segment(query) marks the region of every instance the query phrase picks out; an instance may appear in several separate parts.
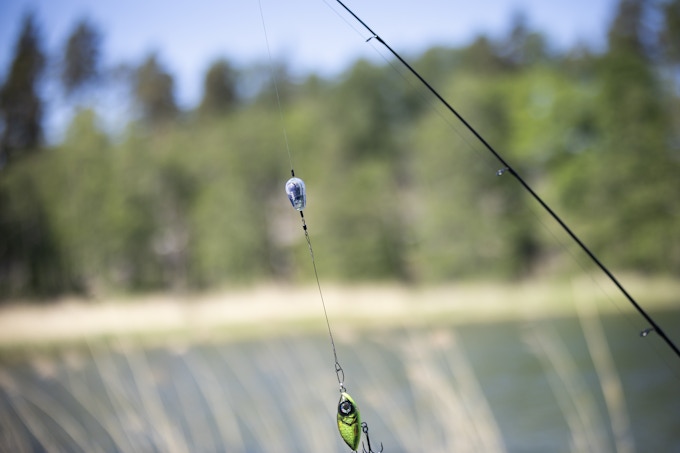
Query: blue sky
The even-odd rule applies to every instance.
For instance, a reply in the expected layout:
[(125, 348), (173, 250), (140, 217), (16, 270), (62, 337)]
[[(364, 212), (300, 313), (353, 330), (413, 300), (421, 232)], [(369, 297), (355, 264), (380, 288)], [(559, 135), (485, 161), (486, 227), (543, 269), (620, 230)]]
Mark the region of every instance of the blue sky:
[[(238, 65), (267, 60), (267, 52), (258, 0), (198, 0), (193, 2), (170, 0), (0, 0), (0, 78), (3, 79), (13, 52), (22, 17), (26, 11), (34, 11), (41, 26), (45, 46), (52, 55), (59, 51), (76, 21), (84, 16), (102, 30), (105, 62), (110, 65), (122, 62), (139, 63), (149, 52), (156, 51), (165, 67), (174, 75), (179, 103), (187, 108), (199, 101), (203, 74), (210, 62), (219, 57), (225, 57)], [(407, 55), (415, 54), (435, 44), (457, 46), (468, 42), (481, 32), (496, 36), (506, 33), (512, 16), (519, 11), (524, 12), (531, 26), (547, 34), (555, 46), (564, 48), (580, 41), (602, 47), (617, 0), (410, 0), (344, 0), (348, 5), (395, 49)], [(270, 47), (274, 58), (286, 60), (294, 72), (314, 71), (324, 75), (335, 75), (358, 57), (380, 59), (374, 43), (365, 44), (366, 32), (332, 0), (261, 0)]]

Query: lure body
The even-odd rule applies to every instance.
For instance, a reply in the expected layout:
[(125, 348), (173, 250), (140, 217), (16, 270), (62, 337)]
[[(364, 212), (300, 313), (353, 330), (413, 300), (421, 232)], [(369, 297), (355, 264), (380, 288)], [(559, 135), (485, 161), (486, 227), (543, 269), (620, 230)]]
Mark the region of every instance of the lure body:
[(348, 446), (354, 451), (356, 451), (359, 443), (361, 434), (360, 427), (361, 424), (360, 413), (353, 399), (346, 393), (342, 391), (338, 406), (337, 418), (338, 428), (341, 436)]

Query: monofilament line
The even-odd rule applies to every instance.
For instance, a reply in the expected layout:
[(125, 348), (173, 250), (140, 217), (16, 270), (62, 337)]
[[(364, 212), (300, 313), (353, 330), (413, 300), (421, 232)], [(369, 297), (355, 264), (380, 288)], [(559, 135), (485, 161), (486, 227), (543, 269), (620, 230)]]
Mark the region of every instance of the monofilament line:
[(300, 211), (303, 229), (308, 246), (313, 268), (315, 278), (319, 294), (321, 301), (330, 339), (335, 362), (335, 368), (337, 377), (341, 392), (345, 390), (344, 385), (344, 372), (339, 363), (337, 353), (331, 328), (324, 298), (320, 283), (311, 240), (305, 220), (303, 212)]
[[(301, 208), (300, 213), (302, 225), (308, 247), (318, 291), (321, 302), (331, 344), (335, 363), (334, 364), (336, 375), (340, 388), (341, 393), (345, 391), (344, 382), (344, 372), (339, 362), (337, 352), (325, 302), (321, 286), (312, 245), (303, 211)], [(275, 91), (278, 109), (284, 137), (285, 144), (289, 160), (291, 171), (291, 176), (295, 177), (295, 173), (293, 165), (292, 155), (285, 126), (285, 120), (278, 87), (267, 31), (262, 5), (262, 1), (258, 0), (259, 8), (268, 56), (272, 81)]]
[(267, 50), (271, 76), (276, 98), (285, 144), (291, 169), (292, 176), (295, 176), (293, 166), (292, 155), (289, 144), (287, 132), (285, 125), (283, 110), (278, 87), (273, 60), (270, 48), (267, 30), (261, 0), (258, 0), (260, 14), (263, 30)]
[(457, 118), (502, 165), (503, 173), (510, 173), (520, 184), (578, 245), (586, 254), (604, 273), (634, 307), (649, 323), (654, 331), (658, 334), (675, 353), (680, 358), (680, 350), (652, 318), (637, 302), (628, 292), (613, 274), (596, 256), (552, 209), (531, 187), (503, 157), (457, 112), (447, 100), (443, 98), (435, 88), (425, 79), (358, 16), (340, 0), (335, 1), (371, 34), (371, 38), (379, 42), (445, 106), (447, 110)]

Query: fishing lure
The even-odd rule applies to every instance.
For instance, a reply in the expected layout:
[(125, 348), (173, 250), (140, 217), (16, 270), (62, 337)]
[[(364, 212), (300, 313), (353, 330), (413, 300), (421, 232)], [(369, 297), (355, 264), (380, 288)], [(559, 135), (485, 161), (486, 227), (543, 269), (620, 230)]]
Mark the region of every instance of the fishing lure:
[(338, 428), (341, 436), (348, 446), (354, 451), (356, 451), (358, 447), (361, 435), (360, 429), (361, 425), (360, 413), (353, 399), (346, 392), (342, 392), (338, 403), (337, 420)]
[[(304, 215), (304, 210), (306, 206), (306, 187), (304, 181), (296, 176), (293, 168), (292, 157), (284, 125), (283, 131), (287, 150), (291, 166), (291, 178), (286, 182), (285, 187), (286, 194), (293, 208), (299, 212), (305, 237), (307, 243), (327, 327), (333, 354), (335, 359), (335, 370), (341, 393), (337, 411), (337, 419), (338, 429), (342, 438), (352, 451), (356, 452), (361, 438), (361, 431), (365, 433), (369, 448), (367, 453), (373, 453), (368, 436), (368, 428), (366, 423), (361, 423), (360, 413), (354, 401), (346, 392), (344, 384), (344, 372), (339, 362), (332, 332), (320, 283), (312, 245)], [(283, 122), (283, 112), (272, 63), (272, 79), (276, 95), (279, 112)], [(271, 64), (272, 60), (267, 35), (261, 0), (259, 4), (265, 38)]]

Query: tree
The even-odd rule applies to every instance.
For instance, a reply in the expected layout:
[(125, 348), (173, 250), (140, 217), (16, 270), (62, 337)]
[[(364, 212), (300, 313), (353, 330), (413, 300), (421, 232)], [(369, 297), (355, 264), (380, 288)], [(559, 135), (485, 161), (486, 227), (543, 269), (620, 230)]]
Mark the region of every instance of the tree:
[(134, 75), (134, 92), (135, 98), (141, 109), (143, 117), (148, 121), (154, 123), (172, 118), (177, 112), (177, 108), (173, 92), (174, 82), (172, 77), (159, 63), (156, 55), (152, 53), (136, 71)]
[(650, 50), (649, 46), (650, 45), (648, 31), (645, 27), (644, 15), (648, 6), (648, 0), (621, 0), (617, 12), (616, 16), (609, 30), (608, 34), (609, 54), (616, 54), (618, 53), (639, 56), (647, 56)]
[(677, 71), (680, 66), (680, 0), (672, 0), (663, 6), (663, 15), (664, 19), (660, 35), (660, 42), (665, 63), (671, 65)]
[(647, 33), (643, 28), (646, 0), (622, 0), (609, 32), (609, 50), (598, 63), (596, 96), (594, 106), (594, 129), (596, 140), (591, 148), (574, 160), (564, 173), (564, 202), (580, 214), (587, 231), (587, 240), (595, 252), (618, 266), (648, 272), (678, 269), (680, 243), (677, 233), (677, 213), (680, 205), (675, 194), (680, 190), (677, 175), (680, 170), (677, 159), (670, 151), (669, 146), (673, 132), (662, 81), (654, 66)]
[(521, 13), (517, 13), (513, 19), (512, 27), (507, 37), (499, 45), (498, 52), (508, 66), (516, 68), (533, 64), (545, 59), (548, 57), (547, 45), (544, 37), (539, 33), (533, 32), (529, 29), (525, 15)]
[(485, 75), (497, 73), (506, 69), (506, 62), (502, 59), (494, 45), (485, 35), (480, 35), (468, 46), (460, 51), (462, 56), (460, 67), (467, 69), (472, 70)]
[(226, 60), (220, 59), (212, 64), (205, 76), (204, 85), (203, 98), (199, 107), (199, 111), (204, 114), (222, 114), (232, 109), (237, 102), (236, 80), (237, 76), (236, 72)]
[(42, 102), (38, 94), (38, 84), (45, 65), (45, 57), (41, 48), (38, 27), (33, 16), (29, 14), (25, 17), (22, 29), (16, 45), (14, 57), (6, 80), (0, 90), (0, 122), (4, 127), (0, 141), (0, 166), (15, 153), (36, 148), (42, 139)]
[(61, 75), (61, 82), (67, 94), (72, 94), (95, 80), (99, 76), (100, 53), (101, 36), (94, 26), (90, 24), (85, 20), (81, 20), (74, 29), (67, 41), (65, 47), (63, 65)]

